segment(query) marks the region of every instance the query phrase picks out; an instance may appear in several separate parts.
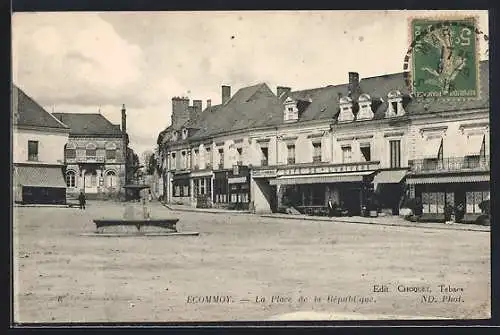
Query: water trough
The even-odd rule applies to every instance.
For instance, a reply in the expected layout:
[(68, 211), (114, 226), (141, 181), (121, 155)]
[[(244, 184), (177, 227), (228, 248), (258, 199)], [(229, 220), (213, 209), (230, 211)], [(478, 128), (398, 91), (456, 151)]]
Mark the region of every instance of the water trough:
[(157, 218), (151, 218), (150, 208), (144, 200), (142, 204), (134, 203), (126, 203), (123, 218), (106, 218), (92, 219), (96, 227), (96, 232), (83, 234), (81, 235), (85, 236), (118, 237), (143, 236), (149, 237), (156, 236), (198, 236), (199, 232), (180, 232), (177, 228), (178, 218), (167, 217)]

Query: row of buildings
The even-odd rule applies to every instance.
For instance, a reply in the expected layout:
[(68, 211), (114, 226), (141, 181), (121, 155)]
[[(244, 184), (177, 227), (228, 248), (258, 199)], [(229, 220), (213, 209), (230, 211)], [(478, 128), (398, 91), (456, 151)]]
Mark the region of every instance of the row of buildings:
[(242, 88), (232, 95), (230, 86), (222, 86), (222, 104), (213, 106), (209, 99), (202, 111), (202, 101), (179, 97), (172, 98), (172, 122), (158, 137), (163, 183), (163, 197), (166, 202), (184, 205), (235, 208), (251, 208), (257, 212), (274, 212), (285, 206), (292, 206), (306, 212), (322, 212), (329, 198), (355, 216), (374, 204), (381, 211), (398, 214), (406, 199), (421, 198), (424, 213), (442, 214), (446, 205), (456, 206), (462, 204), (470, 215), (480, 212), (478, 204), (489, 196), (489, 63), (483, 60), (480, 64), (480, 92), (478, 99), (457, 102), (437, 99), (416, 100), (409, 94), (403, 73), (386, 75), (360, 79), (358, 72), (348, 72), (348, 83), (306, 90), (295, 91), (287, 87), (278, 87), (274, 93), (265, 83)]
[(126, 109), (122, 107), (122, 126), (113, 124), (99, 113), (93, 114), (50, 113), (14, 84), (12, 88), (13, 170), (13, 183), (14, 201), (20, 203), (35, 203), (58, 204), (66, 203), (67, 196), (76, 196), (80, 191), (84, 191), (88, 198), (115, 196), (123, 192), (122, 187), (131, 180), (130, 168), (134, 153), (128, 146), (129, 141), (126, 129)]

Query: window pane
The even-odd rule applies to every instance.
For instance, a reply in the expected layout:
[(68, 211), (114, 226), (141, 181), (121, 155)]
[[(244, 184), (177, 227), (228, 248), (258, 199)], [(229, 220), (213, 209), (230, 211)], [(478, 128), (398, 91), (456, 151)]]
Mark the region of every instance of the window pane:
[(440, 193), (436, 193), (437, 201), (437, 213), (444, 213), (445, 197), (445, 193), (441, 192)]
[(422, 195), (423, 213), (429, 213), (429, 205), (430, 201), (429, 197), (429, 193), (425, 192), (423, 192)]
[(466, 212), (469, 213), (474, 213), (474, 192), (466, 192)]
[(28, 160), (38, 160), (38, 141), (28, 141)]
[(365, 161), (367, 161), (367, 162), (371, 160), (371, 152), (369, 144), (368, 146), (364, 146), (360, 147), (361, 152)]

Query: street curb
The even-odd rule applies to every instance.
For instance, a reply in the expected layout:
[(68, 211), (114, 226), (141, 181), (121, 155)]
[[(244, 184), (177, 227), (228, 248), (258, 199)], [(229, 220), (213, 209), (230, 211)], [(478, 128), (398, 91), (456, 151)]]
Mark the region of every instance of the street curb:
[(280, 217), (269, 215), (260, 215), (260, 217), (279, 219), (292, 220), (299, 220), (320, 222), (343, 223), (361, 224), (372, 225), (388, 226), (393, 227), (409, 227), (434, 229), (445, 230), (465, 231), (486, 232), (490, 233), (490, 229), (461, 228), (455, 227), (428, 226), (424, 226), (413, 224), (404, 225), (400, 224), (391, 224), (375, 222), (350, 221), (336, 220), (319, 220), (314, 218), (292, 217)]
[(76, 208), (80, 206), (78, 204), (66, 205), (38, 205), (34, 204), (32, 205), (28, 204), (24, 205), (18, 204), (14, 204), (13, 207), (24, 208)]
[(252, 214), (251, 212), (247, 211), (212, 211), (201, 209), (191, 209), (183, 208), (181, 209), (177, 208), (173, 208), (166, 204), (162, 203), (162, 205), (170, 210), (175, 211), (187, 212), (198, 213), (220, 214), (230, 214), (243, 215), (247, 215)]

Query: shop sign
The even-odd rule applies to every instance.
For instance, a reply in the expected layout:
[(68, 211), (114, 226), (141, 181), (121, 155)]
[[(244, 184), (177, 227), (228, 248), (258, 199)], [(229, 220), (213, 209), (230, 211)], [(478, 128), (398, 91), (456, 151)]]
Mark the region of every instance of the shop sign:
[(276, 177), (277, 173), (276, 169), (265, 169), (263, 170), (255, 170), (252, 172), (252, 176), (255, 178), (265, 178)]
[(247, 178), (245, 177), (231, 177), (233, 178), (228, 178), (228, 183), (231, 184), (245, 183), (247, 182)]
[(310, 174), (333, 173), (346, 172), (365, 171), (373, 169), (377, 169), (378, 163), (372, 163), (358, 164), (339, 165), (331, 166), (324, 166), (292, 168), (280, 170), (277, 174), (280, 176), (285, 175), (306, 175)]

